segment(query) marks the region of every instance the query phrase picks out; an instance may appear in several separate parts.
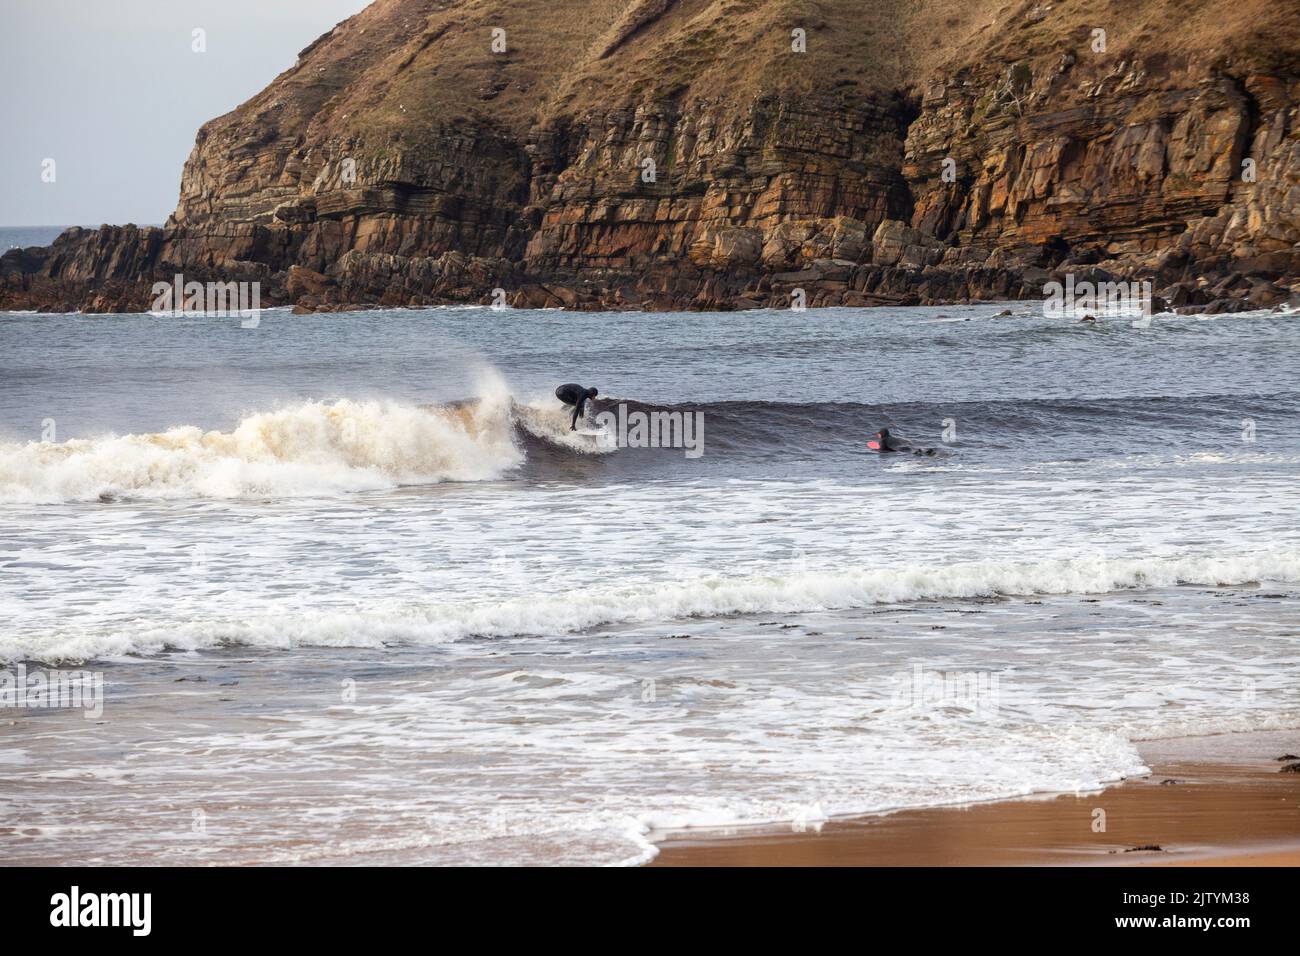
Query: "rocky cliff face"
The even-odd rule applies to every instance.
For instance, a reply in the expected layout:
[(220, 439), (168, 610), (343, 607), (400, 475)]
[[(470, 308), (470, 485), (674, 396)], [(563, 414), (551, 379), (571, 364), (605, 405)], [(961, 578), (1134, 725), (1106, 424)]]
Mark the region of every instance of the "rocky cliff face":
[(520, 306), (730, 308), (788, 304), (798, 295), (810, 306), (1037, 297), (1054, 273), (1150, 280), (1181, 309), (1218, 309), (1273, 305), (1300, 294), (1300, 29), (1281, 4), (1253, 0), (1156, 0), (1135, 12), (1129, 3), (1017, 3), (883, 0), (865, 15), (857, 0), (799, 4), (775, 0), (380, 0), (303, 51), (297, 64), (251, 101), (204, 127), (184, 171), (177, 211), (163, 229), (70, 230), (49, 249), (8, 253), (0, 262), (0, 308), (146, 308), (154, 280), (260, 281), (263, 301), (321, 310), (356, 304), (404, 305), (503, 298)]

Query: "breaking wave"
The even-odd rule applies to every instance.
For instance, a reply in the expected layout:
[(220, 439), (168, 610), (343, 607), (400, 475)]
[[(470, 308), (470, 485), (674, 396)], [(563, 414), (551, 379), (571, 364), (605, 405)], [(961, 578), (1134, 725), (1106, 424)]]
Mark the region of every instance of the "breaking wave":
[(686, 579), (581, 589), (559, 595), (537, 594), (495, 601), (362, 603), (350, 608), (319, 609), (215, 619), (112, 631), (42, 634), (38, 642), (15, 635), (0, 645), (0, 659), (72, 660), (229, 646), (276, 648), (348, 646), (378, 647), (390, 644), (440, 644), (465, 639), (575, 633), (597, 627), (753, 613), (797, 613), (855, 609), (914, 601), (967, 599), (1003, 595), (1092, 594), (1183, 585), (1230, 586), (1259, 582), (1300, 583), (1300, 550), (1281, 550), (1236, 555), (1117, 559), (1075, 558), (1031, 562), (987, 561), (832, 571), (812, 570), (770, 575), (730, 576), (703, 573)]
[(522, 457), (512, 439), (507, 408), (484, 400), (474, 406), (434, 413), (393, 402), (357, 402), (345, 400), (330, 404), (309, 402), (247, 416), (232, 431), (206, 431), (194, 426), (177, 427), (158, 433), (0, 446), (0, 502), (45, 503), (118, 498), (228, 498), (250, 496), (303, 496), (386, 488), (408, 483), (492, 479), (518, 464)]
[[(0, 503), (40, 504), (117, 499), (283, 497), (321, 496), (441, 482), (494, 480), (515, 473), (524, 477), (584, 479), (616, 468), (626, 475), (698, 470), (700, 465), (654, 449), (619, 450), (614, 434), (569, 431), (571, 411), (550, 397), (516, 401), (501, 378), (493, 376), (474, 399), (440, 405), (415, 405), (392, 401), (311, 401), (247, 415), (230, 431), (206, 431), (190, 424), (151, 434), (114, 435), (61, 442), (0, 443)], [(1150, 447), (1158, 435), (1160, 447), (1182, 454), (1241, 444), (1221, 427), (1207, 431), (1206, 423), (1273, 415), (1300, 407), (1300, 393), (1289, 392), (1263, 397), (1207, 395), (1193, 398), (1149, 397), (1119, 400), (1034, 400), (888, 404), (733, 401), (665, 406), (605, 397), (592, 403), (590, 415), (617, 410), (648, 415), (702, 413), (707, 422), (707, 450), (722, 459), (809, 462), (864, 454), (866, 437), (880, 426), (901, 427), (904, 435), (938, 441), (935, 424), (950, 416), (963, 424), (961, 455), (1031, 451), (1037, 456), (1073, 455), (1079, 436), (1122, 453)]]

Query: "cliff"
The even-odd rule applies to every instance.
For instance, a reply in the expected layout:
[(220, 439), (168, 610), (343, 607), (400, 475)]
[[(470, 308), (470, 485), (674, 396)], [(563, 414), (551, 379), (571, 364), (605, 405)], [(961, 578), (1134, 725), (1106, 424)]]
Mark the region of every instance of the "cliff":
[(512, 305), (590, 308), (734, 308), (788, 304), (795, 288), (814, 306), (1036, 297), (1054, 273), (1152, 280), (1172, 305), (1195, 310), (1270, 306), (1300, 295), (1300, 28), (1292, 11), (1272, 0), (1014, 3), (985, 0), (580, 0), (379, 0), (302, 51), (296, 64), (250, 101), (203, 127), (184, 170), (176, 212), (162, 229), (69, 230), (49, 248), (13, 251), (0, 258), (0, 308), (135, 310), (147, 307), (154, 280), (260, 280), (263, 303), (295, 303), (308, 309), (489, 300), (498, 288)]

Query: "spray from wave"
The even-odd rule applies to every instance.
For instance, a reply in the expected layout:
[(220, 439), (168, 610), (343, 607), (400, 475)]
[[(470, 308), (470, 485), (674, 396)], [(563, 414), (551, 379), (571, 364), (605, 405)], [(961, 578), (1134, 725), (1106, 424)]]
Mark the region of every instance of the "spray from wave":
[(508, 393), (491, 390), (474, 403), (438, 409), (425, 409), (390, 401), (305, 402), (244, 417), (231, 431), (207, 431), (188, 425), (157, 433), (80, 439), (57, 443), (0, 444), (0, 503), (51, 503), (118, 498), (233, 498), (251, 496), (307, 496), (390, 488), (404, 484), (494, 479), (519, 464), (524, 457), (514, 441)]
[(562, 453), (603, 454), (615, 450), (611, 436), (570, 433), (568, 411), (551, 398), (516, 403), (506, 382), (495, 369), (483, 368), (472, 399), (441, 405), (414, 405), (393, 401), (307, 401), (248, 415), (228, 432), (186, 425), (159, 432), (53, 442), (0, 443), (0, 503), (43, 504), (99, 500), (324, 496), (446, 481), (480, 481), (497, 479), (524, 463), (527, 444), (545, 443)]

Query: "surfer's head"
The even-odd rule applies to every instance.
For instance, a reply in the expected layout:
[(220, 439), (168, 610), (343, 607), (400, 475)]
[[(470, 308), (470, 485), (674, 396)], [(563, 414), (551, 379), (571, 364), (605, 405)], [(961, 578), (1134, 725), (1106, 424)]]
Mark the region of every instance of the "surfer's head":
[(598, 393), (598, 389), (592, 386), (588, 391), (589, 397), (593, 398), (597, 397)]

